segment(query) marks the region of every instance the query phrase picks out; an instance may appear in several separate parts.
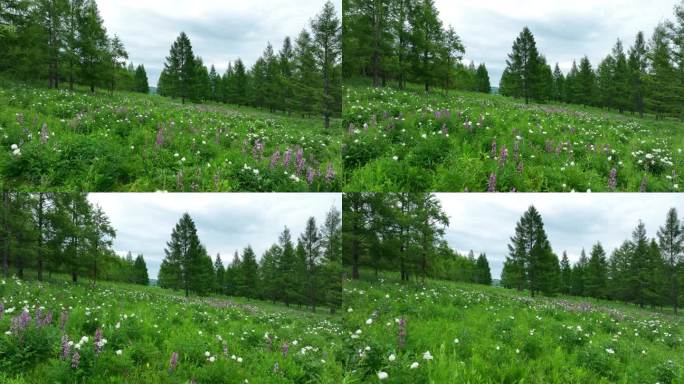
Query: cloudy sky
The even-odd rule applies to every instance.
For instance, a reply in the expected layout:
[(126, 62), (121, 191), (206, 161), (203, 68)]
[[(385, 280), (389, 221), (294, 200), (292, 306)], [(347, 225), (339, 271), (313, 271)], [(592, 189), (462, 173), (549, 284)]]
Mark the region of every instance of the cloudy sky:
[(571, 262), (578, 260), (583, 246), (587, 252), (599, 240), (609, 254), (625, 240), (631, 237), (631, 233), (641, 219), (646, 226), (648, 237), (655, 237), (658, 229), (665, 221), (667, 211), (672, 207), (677, 208), (680, 213), (684, 212), (684, 194), (649, 194), (647, 198), (640, 194), (462, 194), (437, 194), (451, 220), (445, 236), (451, 247), (464, 253), (472, 249), (475, 253), (486, 252), (494, 278), (499, 278), (505, 257), (508, 253), (507, 245), (517, 222), (530, 205), (534, 205), (541, 213), (547, 234), (553, 249), (560, 257), (565, 249)]
[[(220, 73), (224, 73), (228, 62), (240, 58), (250, 67), (262, 53), (269, 41), (273, 44), (275, 51), (279, 50), (285, 37), (295, 38), (303, 28), (309, 29), (309, 21), (317, 15), (323, 7), (325, 0), (298, 0), (294, 2), (287, 0), (193, 0), (99, 0), (98, 4), (107, 29), (110, 35), (117, 34), (123, 41), (129, 54), (129, 60), (137, 64), (144, 64), (151, 87), (156, 85), (171, 45), (181, 31), (185, 31), (191, 40), (195, 54), (201, 56), (207, 66), (214, 64)], [(341, 0), (332, 0), (340, 14)]]
[(535, 36), (538, 48), (553, 66), (557, 61), (564, 72), (569, 70), (574, 59), (587, 55), (595, 67), (610, 51), (618, 38), (622, 39), (625, 49), (632, 45), (636, 34), (640, 30), (644, 31), (648, 39), (657, 24), (664, 20), (673, 18), (673, 7), (679, 0), (578, 0), (568, 1), (546, 0), (488, 0), (484, 1), (462, 0), (435, 0), (436, 5), (445, 26), (451, 24), (464, 41), (467, 61), (485, 62), (489, 70), (492, 85), (497, 86), (513, 42), (526, 24)]
[(199, 237), (213, 259), (217, 253), (221, 253), (224, 265), (232, 259), (235, 250), (241, 251), (250, 243), (259, 257), (277, 240), (285, 225), (289, 227), (295, 240), (304, 229), (307, 219), (312, 216), (321, 224), (332, 205), (341, 211), (341, 195), (324, 193), (270, 194), (213, 194), (209, 193), (197, 194), (186, 193), (178, 194), (162, 194), (124, 193), (120, 194), (89, 194), (89, 200), (103, 208), (117, 232), (113, 247), (118, 254), (125, 255), (129, 250), (135, 255), (142, 252), (146, 261), (150, 277), (155, 279), (164, 254), (164, 250), (173, 228), (184, 212), (188, 212), (195, 222)]

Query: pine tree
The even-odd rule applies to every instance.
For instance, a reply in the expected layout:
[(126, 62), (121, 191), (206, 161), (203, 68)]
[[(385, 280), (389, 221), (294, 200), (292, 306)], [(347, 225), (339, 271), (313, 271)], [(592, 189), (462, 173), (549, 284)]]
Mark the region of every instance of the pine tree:
[(617, 106), (615, 98), (618, 96), (615, 79), (616, 67), (616, 62), (612, 56), (607, 56), (599, 65), (597, 71), (597, 81), (598, 103), (602, 106), (610, 108)]
[(612, 56), (614, 64), (613, 80), (614, 84), (614, 102), (620, 113), (622, 113), (630, 106), (629, 97), (629, 86), (630, 84), (629, 79), (630, 73), (627, 61), (621, 40), (618, 39), (616, 44), (612, 52)]
[(295, 40), (295, 57), (294, 61), (295, 71), (294, 88), (296, 96), (294, 102), (296, 106), (295, 108), (303, 114), (309, 116), (317, 112), (320, 108), (318, 86), (320, 81), (317, 74), (316, 61), (314, 54), (314, 50), (310, 34), (304, 29)]
[(206, 251), (200, 243), (194, 221), (192, 219), (186, 212), (181, 218), (172, 231), (171, 235), (171, 239), (167, 244), (165, 251), (165, 257), (160, 268), (159, 279), (159, 285), (165, 288), (183, 289), (187, 297), (190, 291), (196, 291), (199, 293), (206, 293), (206, 282), (208, 270), (206, 264), (206, 259), (209, 259), (209, 266), (211, 266), (211, 259), (206, 255)]
[(324, 118), (324, 125), (327, 130), (330, 125), (330, 118), (339, 110), (341, 110), (341, 99), (337, 98), (334, 91), (335, 81), (335, 72), (341, 57), (341, 30), (340, 21), (336, 14), (334, 7), (331, 1), (327, 1), (322, 11), (311, 23), (311, 27), (313, 35), (313, 45), (319, 68), (321, 68), (323, 85), (321, 106)]
[(587, 56), (585, 56), (580, 60), (579, 71), (576, 77), (578, 94), (579, 97), (577, 101), (582, 104), (590, 106), (595, 104), (596, 82), (596, 77), (589, 60)]
[(682, 227), (675, 208), (671, 208), (667, 214), (664, 226), (660, 227), (657, 233), (658, 242), (661, 254), (664, 259), (664, 265), (665, 283), (667, 287), (666, 295), (669, 303), (673, 306), (674, 314), (677, 314), (680, 293), (679, 290), (680, 287), (679, 274), (683, 260), (684, 246), (684, 231)]
[(534, 37), (529, 28), (525, 27), (513, 44), (512, 53), (508, 55), (507, 66), (507, 74), (505, 88), (507, 96), (524, 97), (526, 104), (531, 99), (540, 99), (540, 90), (541, 75), (540, 56), (537, 50)]
[(632, 251), (629, 262), (629, 274), (627, 283), (629, 286), (629, 299), (642, 307), (646, 304), (647, 298), (647, 292), (649, 280), (649, 273), (648, 269), (649, 263), (649, 243), (646, 234), (645, 225), (640, 221), (638, 225), (633, 232), (631, 241)]
[(172, 97), (180, 97), (183, 104), (188, 99), (193, 99), (195, 95), (196, 79), (197, 73), (196, 64), (196, 60), (192, 50), (192, 45), (187, 35), (183, 31), (181, 33), (170, 49), (170, 53), (166, 60), (164, 67), (165, 77), (164, 90), (166, 94)]
[(606, 295), (607, 274), (608, 270), (607, 262), (605, 252), (600, 243), (596, 243), (592, 248), (586, 270), (586, 274), (585, 295), (596, 298), (604, 298)]
[(105, 67), (109, 61), (108, 52), (109, 41), (101, 18), (95, 0), (85, 0), (83, 7), (83, 13), (78, 16), (78, 31), (76, 45), (80, 61), (80, 75), (83, 81), (89, 86), (93, 94), (97, 85), (104, 80), (102, 75), (105, 71)]
[(224, 266), (219, 253), (217, 253), (214, 263), (214, 270), (216, 274), (215, 279), (216, 283), (216, 287), (217, 292), (222, 293), (226, 293), (226, 270)]
[(147, 267), (142, 254), (139, 254), (136, 258), (134, 263), (134, 267), (136, 280), (136, 284), (149, 285), (149, 279)]
[(278, 299), (280, 288), (278, 284), (279, 261), (281, 256), (281, 247), (274, 245), (264, 253), (260, 261), (259, 269), (259, 284), (261, 297), (266, 300), (270, 300), (274, 302)]
[(412, 27), (412, 33), (411, 37), (412, 47), (411, 57), (413, 74), (417, 81), (423, 84), (426, 92), (428, 92), (431, 85), (435, 83), (435, 75), (439, 62), (439, 53), (440, 45), (438, 42), (442, 41), (442, 26), (439, 15), (433, 0), (418, 0), (414, 8), (409, 16)]
[(655, 113), (657, 119), (662, 119), (665, 115), (672, 114), (678, 114), (681, 104), (684, 103), (684, 93), (679, 83), (678, 73), (673, 64), (672, 58), (672, 54), (665, 27), (661, 24), (655, 30), (650, 43), (650, 47), (648, 56), (650, 65), (648, 76), (646, 78), (646, 85), (647, 89), (645, 101), (647, 107)]
[(645, 87), (644, 83), (647, 69), (647, 50), (643, 32), (639, 31), (636, 37), (634, 45), (630, 48), (628, 61), (630, 93), (630, 98), (631, 110), (637, 112), (642, 118), (644, 113), (645, 107), (644, 101), (645, 95)]
[(241, 278), (240, 285), (238, 291), (241, 296), (253, 298), (257, 298), (258, 278), (258, 264), (256, 260), (256, 256), (251, 246), (247, 246), (243, 251), (239, 270)]
[(144, 65), (139, 65), (135, 70), (135, 85), (134, 90), (141, 93), (148, 94), (149, 92), (149, 87), (147, 75), (145, 70)]
[(310, 217), (307, 222), (305, 230), (301, 235), (299, 241), (303, 249), (306, 260), (306, 269), (307, 273), (306, 286), (306, 295), (307, 303), (314, 313), (318, 302), (319, 292), (318, 292), (320, 275), (319, 267), (321, 254), (320, 250), (321, 244), (321, 238), (314, 217)]
[(487, 93), (487, 94), (491, 93), (491, 87), (488, 72), (484, 63), (482, 63), (478, 66), (476, 75), (477, 83), (477, 92)]
[(235, 63), (234, 68), (234, 85), (233, 98), (232, 102), (239, 105), (248, 105), (249, 82), (247, 72), (242, 60), (238, 59)]
[(561, 283), (559, 291), (563, 294), (568, 295), (571, 291), (571, 278), (572, 270), (566, 253), (564, 250), (562, 258), (560, 262), (560, 279)]
[(298, 277), (295, 269), (296, 263), (296, 259), (294, 246), (292, 242), (291, 235), (289, 229), (285, 227), (279, 238), (279, 245), (282, 251), (281, 252), (279, 267), (279, 277), (278, 281), (279, 291), (279, 298), (288, 306), (291, 304), (296, 303), (298, 299)]
[(477, 260), (477, 265), (478, 277), (477, 281), (479, 284), (490, 285), (492, 284), (492, 279), (491, 274), (490, 267), (485, 254), (481, 253)]
[(571, 103), (580, 103), (581, 97), (582, 97), (581, 92), (580, 86), (578, 81), (579, 75), (579, 70), (575, 61), (574, 60), (571, 69), (566, 78), (565, 97), (564, 101)]

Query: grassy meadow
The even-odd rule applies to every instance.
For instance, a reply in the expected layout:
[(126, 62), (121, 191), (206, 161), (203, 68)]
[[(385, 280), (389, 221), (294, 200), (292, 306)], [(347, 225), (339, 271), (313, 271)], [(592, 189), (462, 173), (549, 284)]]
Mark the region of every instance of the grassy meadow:
[(427, 94), (415, 85), (404, 91), (388, 88), (373, 88), (361, 85), (351, 85), (344, 88), (343, 125), (348, 131), (343, 143), (344, 191), (432, 191), (471, 192), (494, 191), (546, 192), (621, 191), (675, 192), (684, 188), (681, 177), (684, 172), (684, 123), (674, 120), (655, 120), (651, 115), (644, 118), (595, 108), (561, 104), (535, 104), (525, 105), (523, 101), (501, 96), (452, 91), (448, 93), (435, 89)]
[(50, 283), (28, 282), (11, 278), (0, 281), (0, 383), (283, 383), (336, 382), (343, 376), (341, 356), (342, 335), (339, 317), (330, 315), (324, 307), (315, 313), (259, 301), (214, 296), (205, 298), (191, 297), (187, 299), (180, 293), (158, 288), (99, 282), (93, 287), (87, 280), (77, 285), (57, 281)]
[(158, 190), (183, 192), (198, 191), (253, 191), (314, 192), (339, 190), (341, 130), (335, 120), (331, 129), (325, 131), (321, 117), (303, 117), (296, 114), (270, 113), (252, 108), (218, 104), (181, 104), (180, 100), (118, 91), (113, 96), (102, 90), (93, 95), (83, 89), (72, 92), (65, 90), (51, 90), (0, 80), (0, 147), (0, 186), (18, 190), (63, 191), (67, 190), (136, 192)]
[(416, 283), (400, 285), (398, 273), (383, 273), (376, 279), (371, 271), (364, 271), (360, 281), (347, 281), (344, 288), (345, 306), (344, 331), (349, 345), (351, 382), (426, 383), (684, 383), (684, 324), (669, 312), (599, 300), (562, 297), (530, 297), (526, 294), (502, 288), (429, 280), (423, 285)]

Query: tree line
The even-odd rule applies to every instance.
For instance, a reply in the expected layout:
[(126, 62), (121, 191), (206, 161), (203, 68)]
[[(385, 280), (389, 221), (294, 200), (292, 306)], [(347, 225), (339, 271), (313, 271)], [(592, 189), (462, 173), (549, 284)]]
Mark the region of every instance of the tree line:
[(131, 62), (126, 66), (128, 55), (122, 42), (117, 36), (110, 37), (105, 28), (95, 0), (1, 0), (0, 8), (0, 72), (22, 80), (46, 81), (50, 88), (60, 88), (63, 83), (68, 83), (69, 89), (73, 90), (75, 84), (87, 85), (93, 93), (97, 87), (106, 88), (112, 92), (116, 89), (147, 93), (149, 91), (145, 69), (141, 64), (135, 68)]
[(85, 193), (17, 193), (3, 192), (0, 208), (0, 244), (2, 256), (2, 273), (4, 278), (13, 273), (23, 279), (27, 270), (35, 272), (37, 279), (42, 281), (50, 278), (55, 274), (68, 274), (75, 284), (81, 276), (90, 278), (93, 283), (99, 279), (148, 285), (149, 280), (143, 255), (138, 255), (134, 260), (130, 253), (125, 257), (118, 256), (111, 248), (112, 241), (116, 234), (103, 210), (89, 202)]
[(310, 22), (310, 31), (303, 29), (293, 43), (290, 37), (286, 37), (279, 52), (275, 52), (273, 46), (269, 43), (261, 57), (248, 69), (240, 58), (229, 64), (224, 75), (218, 74), (213, 64), (209, 70), (199, 56), (195, 56), (189, 37), (183, 31), (173, 44), (158, 83), (158, 94), (195, 102), (211, 101), (241, 105), (248, 105), (275, 111), (297, 111), (304, 115), (323, 115), (327, 129), (331, 118), (341, 114), (341, 26), (333, 4), (328, 1), (321, 12)]
[(515, 40), (501, 79), (499, 92), (503, 95), (524, 98), (527, 104), (530, 100), (542, 102), (555, 101), (614, 109), (622, 113), (626, 111), (639, 114), (652, 113), (658, 118), (673, 116), (684, 119), (684, 2), (675, 7), (675, 20), (661, 23), (657, 26), (648, 43), (643, 32), (638, 32), (632, 45), (626, 52), (622, 42), (618, 39), (611, 52), (594, 68), (586, 55), (578, 63), (574, 61), (569, 72), (565, 75), (556, 63), (554, 70), (537, 48), (533, 33), (526, 26)]
[(578, 261), (571, 265), (565, 251), (560, 261), (553, 251), (546, 234), (541, 216), (532, 205), (516, 225), (514, 236), (510, 238), (509, 251), (502, 271), (501, 282), (504, 287), (530, 291), (532, 297), (536, 293), (547, 295), (562, 294), (616, 300), (634, 303), (640, 306), (672, 306), (676, 315), (679, 306), (684, 282), (684, 226), (678, 218), (677, 210), (673, 207), (668, 211), (664, 225), (659, 228), (655, 238), (648, 238), (643, 222), (639, 222), (629, 238), (609, 255), (599, 241), (593, 245), (587, 258), (584, 248)]
[(343, 261), (345, 267), (351, 268), (351, 279), (360, 279), (360, 268), (372, 268), (377, 275), (380, 270), (398, 271), (402, 281), (409, 281), (412, 276), (419, 277), (423, 280), (428, 277), (432, 278), (477, 283), (490, 285), (492, 281), (489, 264), (485, 254), (481, 254), (476, 259), (472, 250), (467, 256), (461, 255), (450, 247), (443, 237), (446, 227), (449, 223), (448, 217), (443, 211), (440, 203), (432, 193), (344, 193), (343, 198), (343, 214), (342, 235), (344, 252)]
[(161, 287), (184, 291), (187, 296), (191, 292), (203, 295), (215, 293), (282, 302), (288, 306), (293, 305), (306, 306), (315, 312), (317, 306), (327, 306), (333, 314), (342, 304), (341, 237), (341, 213), (333, 207), (328, 213), (323, 224), (319, 228), (314, 217), (309, 218), (304, 231), (295, 242), (289, 229), (285, 227), (278, 239), (262, 256), (259, 260), (251, 246), (246, 246), (241, 255), (236, 251), (230, 264), (224, 265), (221, 255), (217, 254), (213, 262), (199, 239), (194, 221), (187, 213), (183, 215), (172, 231), (159, 272), (158, 282)]
[(409, 81), (423, 85), (426, 92), (433, 86), (447, 89), (457, 89), (484, 92), (489, 93), (491, 91), (486, 66), (481, 63), (476, 69), (473, 63), (466, 67), (461, 61), (466, 50), (459, 36), (451, 26), (444, 28), (433, 0), (343, 0), (343, 49), (344, 53), (343, 74), (347, 79), (359, 76), (371, 78), (374, 87), (385, 86), (391, 81), (395, 81), (399, 89), (404, 89)]

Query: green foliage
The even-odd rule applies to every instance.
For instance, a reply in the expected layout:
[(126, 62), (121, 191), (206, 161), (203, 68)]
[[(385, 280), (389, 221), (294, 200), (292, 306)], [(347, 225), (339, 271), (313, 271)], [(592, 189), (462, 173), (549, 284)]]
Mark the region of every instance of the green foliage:
[[(9, 151), (0, 157), (0, 173), (5, 184), (15, 186), (19, 190), (153, 191), (158, 190), (193, 191), (306, 191), (340, 190), (337, 175), (341, 166), (339, 156), (340, 144), (334, 139), (342, 133), (321, 130), (313, 119), (274, 115), (253, 110), (237, 110), (213, 105), (185, 106), (160, 97), (126, 93), (88, 95), (80, 92), (50, 91), (24, 86), (0, 88), (0, 125), (7, 136), (0, 143)], [(302, 149), (301, 166), (297, 167), (297, 152)], [(289, 163), (284, 162), (289, 150)]]
[[(76, 284), (27, 282), (12, 278), (1, 281), (5, 293), (0, 301), (4, 310), (0, 320), (0, 383), (31, 383), (42, 382), (85, 383), (137, 382), (158, 383), (186, 383), (193, 380), (198, 382), (223, 383), (227, 377), (240, 382), (284, 383), (307, 379), (313, 382), (336, 382), (342, 375), (344, 362), (340, 360), (343, 335), (340, 331), (340, 318), (317, 313), (302, 312), (257, 301), (228, 300), (224, 297), (199, 298), (194, 296), (181, 297), (160, 288), (104, 283), (97, 286)], [(26, 305), (31, 319), (26, 329), (16, 330), (12, 325)], [(177, 353), (175, 367), (170, 366), (173, 353)], [(51, 318), (38, 324), (34, 318), (48, 319), (48, 313)], [(79, 353), (78, 363), (74, 365), (74, 354)], [(98, 331), (102, 333), (99, 341), (96, 335)]]
[[(611, 174), (615, 168), (615, 191), (678, 191), (681, 184), (680, 175), (684, 170), (684, 147), (679, 123), (672, 120), (639, 119), (586, 107), (562, 105), (524, 105), (511, 99), (493, 95), (453, 92), (446, 94), (438, 92), (425, 93), (415, 88), (405, 91), (352, 86), (345, 91), (343, 124), (348, 130), (342, 150), (344, 166), (343, 191), (415, 192), (429, 190), (460, 192), (465, 190), (479, 192), (490, 190), (505, 192), (512, 191), (612, 191)], [(564, 82), (567, 92), (573, 93), (574, 85)]]
[(380, 371), (388, 374), (386, 382), (401, 383), (463, 382), (468, 383), (529, 382), (540, 383), (678, 382), (682, 380), (683, 355), (680, 346), (670, 347), (668, 341), (680, 338), (684, 329), (680, 320), (661, 313), (647, 311), (609, 301), (587, 301), (575, 298), (524, 297), (512, 290), (427, 279), (423, 284), (400, 284), (399, 273), (384, 272), (375, 277), (372, 270), (363, 270), (361, 279), (345, 281), (345, 315), (343, 331), (354, 336), (346, 339), (344, 349), (351, 381), (376, 382)]

